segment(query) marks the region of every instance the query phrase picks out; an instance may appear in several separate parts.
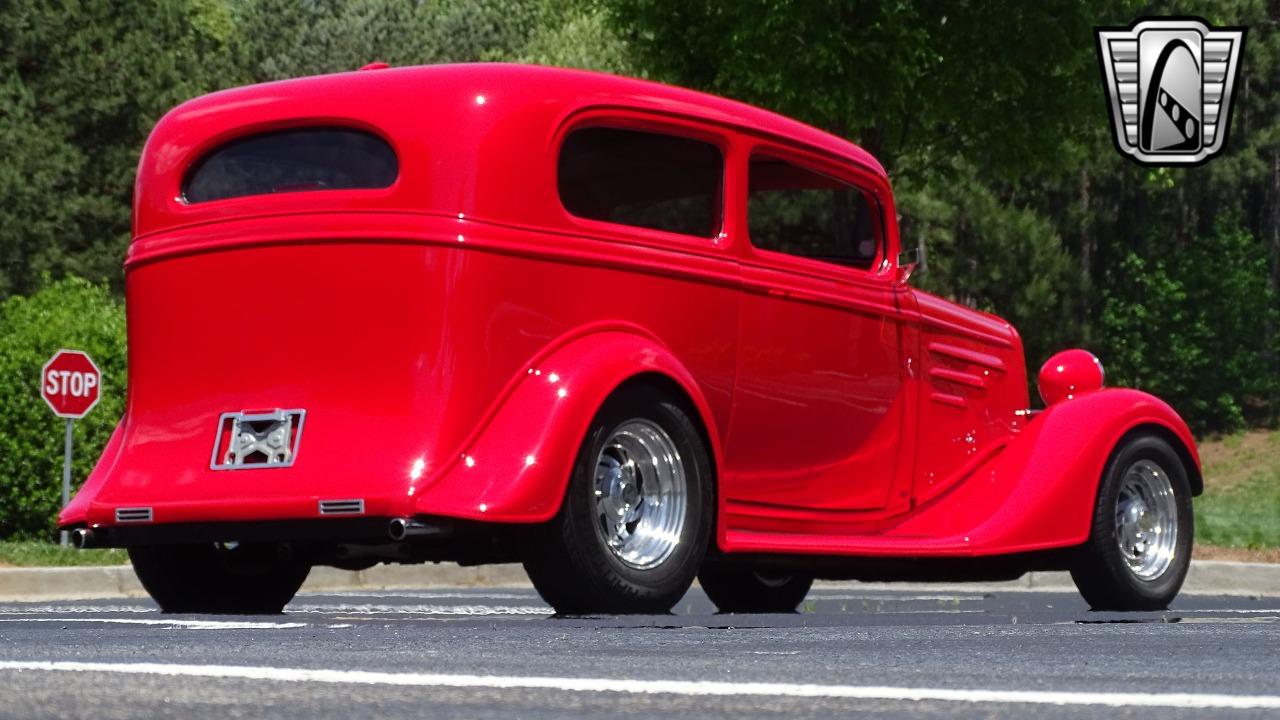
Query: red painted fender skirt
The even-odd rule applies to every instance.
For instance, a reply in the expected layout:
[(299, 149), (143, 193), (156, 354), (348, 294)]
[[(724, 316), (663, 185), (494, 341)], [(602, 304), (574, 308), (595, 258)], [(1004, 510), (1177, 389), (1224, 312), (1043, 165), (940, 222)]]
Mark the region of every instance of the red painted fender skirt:
[(690, 373), (655, 339), (625, 331), (602, 331), (570, 341), (529, 367), (521, 380), (499, 401), (498, 408), (446, 468), (415, 492), (417, 513), (502, 522), (540, 522), (550, 519), (558, 511), (576, 454), (594, 416), (608, 395), (629, 379), (644, 373), (656, 373), (675, 383), (688, 395), (708, 432), (717, 466), (720, 454), (714, 422), (704, 397)]

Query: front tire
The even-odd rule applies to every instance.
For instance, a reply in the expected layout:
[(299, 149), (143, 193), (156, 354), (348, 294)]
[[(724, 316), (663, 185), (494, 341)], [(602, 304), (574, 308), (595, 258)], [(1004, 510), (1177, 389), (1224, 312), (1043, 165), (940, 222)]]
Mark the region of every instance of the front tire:
[(1111, 457), (1098, 492), (1089, 540), (1080, 548), (1070, 573), (1083, 597), (1094, 610), (1140, 611), (1165, 609), (1180, 590), (1189, 568), (1193, 537), (1193, 519), (1189, 481), (1180, 457), (1164, 439), (1146, 434), (1124, 442)]
[(592, 421), (575, 461), (565, 497), (555, 519), (536, 529), (523, 564), (539, 594), (561, 614), (626, 613), (666, 614), (687, 591), (705, 554), (713, 520), (713, 473), (704, 441), (684, 407), (665, 394), (651, 387), (635, 386), (622, 389), (608, 399)]
[(698, 577), (701, 587), (721, 613), (794, 613), (809, 592), (814, 579), (807, 575), (769, 572), (741, 566), (710, 564), (702, 569)]
[(128, 552), (135, 572), (145, 589), (166, 613), (237, 614), (279, 614), (300, 588), (310, 571), (310, 564), (278, 557), (274, 546), (247, 545), (230, 547), (209, 543), (194, 545), (164, 545), (131, 547)]

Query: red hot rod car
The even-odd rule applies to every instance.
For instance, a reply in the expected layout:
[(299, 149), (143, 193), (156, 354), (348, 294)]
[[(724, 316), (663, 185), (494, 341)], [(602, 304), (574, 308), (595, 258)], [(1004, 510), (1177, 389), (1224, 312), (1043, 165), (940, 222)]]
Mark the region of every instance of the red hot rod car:
[(158, 122), (141, 156), (126, 273), (130, 372), (126, 413), (91, 476), (59, 520), (82, 547), (126, 547), (144, 586), (165, 611), (274, 612), (286, 605), (314, 564), (360, 569), (379, 562), (523, 562), (537, 590), (560, 612), (664, 612), (696, 578), (723, 611), (792, 611), (816, 578), (919, 579), (1013, 577), (1030, 569), (1069, 568), (1094, 608), (1162, 608), (1176, 594), (1187, 570), (1192, 542), (1191, 497), (1201, 491), (1199, 460), (1186, 424), (1161, 400), (1131, 389), (1104, 389), (1101, 366), (1084, 350), (1056, 355), (1039, 377), (1047, 408), (1031, 411), (1020, 336), (1004, 320), (945, 301), (909, 286), (889, 181), (878, 161), (848, 142), (760, 109), (687, 90), (592, 73), (509, 65), (462, 65), (362, 71), (237, 88), (185, 102)]

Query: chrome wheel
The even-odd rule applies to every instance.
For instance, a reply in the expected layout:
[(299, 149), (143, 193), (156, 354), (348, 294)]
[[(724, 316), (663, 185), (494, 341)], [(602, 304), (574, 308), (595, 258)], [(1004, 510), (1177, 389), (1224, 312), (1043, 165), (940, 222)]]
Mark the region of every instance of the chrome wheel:
[(674, 441), (662, 427), (646, 419), (631, 419), (619, 425), (606, 440), (596, 460), (594, 476), (595, 526), (597, 536), (619, 561), (632, 568), (646, 570), (660, 566), (678, 546), (685, 525), (688, 488), (684, 466)]
[(1154, 462), (1143, 459), (1131, 465), (1122, 479), (1115, 507), (1115, 529), (1121, 555), (1130, 570), (1137, 578), (1148, 581), (1158, 578), (1166, 571), (1174, 560), (1178, 531), (1178, 508), (1170, 478), (1164, 469)]

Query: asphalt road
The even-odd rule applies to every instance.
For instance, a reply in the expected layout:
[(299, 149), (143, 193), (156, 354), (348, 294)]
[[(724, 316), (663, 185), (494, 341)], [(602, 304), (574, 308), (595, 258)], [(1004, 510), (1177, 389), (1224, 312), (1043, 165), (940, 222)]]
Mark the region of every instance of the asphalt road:
[(0, 605), (0, 718), (246, 717), (313, 718), (632, 718), (1026, 717), (1280, 717), (1280, 598), (1184, 596), (1167, 613), (1091, 614), (1075, 594), (1030, 592), (870, 591), (852, 586), (818, 588), (798, 615), (718, 615), (696, 589), (669, 616), (555, 618), (528, 588), (301, 595), (280, 617), (162, 616), (149, 601), (113, 600)]

